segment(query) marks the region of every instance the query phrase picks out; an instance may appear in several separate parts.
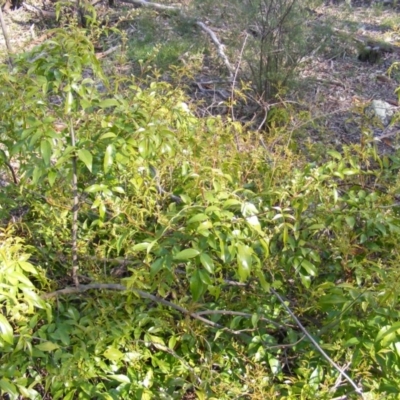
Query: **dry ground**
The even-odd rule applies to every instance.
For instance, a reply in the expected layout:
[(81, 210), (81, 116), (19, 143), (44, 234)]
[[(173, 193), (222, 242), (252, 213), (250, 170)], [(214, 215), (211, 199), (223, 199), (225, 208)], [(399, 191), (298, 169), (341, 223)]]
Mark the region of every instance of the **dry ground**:
[[(372, 99), (380, 99), (397, 106), (398, 100), (396, 90), (400, 84), (400, 72), (393, 68), (392, 73), (388, 72), (390, 67), (400, 61), (400, 17), (399, 10), (391, 6), (357, 4), (353, 0), (353, 7), (349, 8), (344, 4), (325, 5), (318, 8), (314, 14), (314, 23), (335, 27), (331, 38), (323, 45), (329, 49), (321, 55), (311, 55), (299, 73), (300, 89), (291, 95), (292, 99), (298, 102), (302, 107), (306, 106), (314, 123), (313, 129), (308, 127), (305, 134), (312, 140), (335, 145), (360, 141), (362, 112)], [(49, 26), (49, 21), (43, 21), (38, 15), (21, 8), (4, 14), (5, 19), (14, 51), (21, 51), (34, 45), (44, 39), (43, 33)], [(394, 50), (390, 53), (384, 53), (377, 63), (362, 62), (357, 59), (357, 49), (369, 41), (388, 43)], [(389, 138), (380, 144), (382, 151), (389, 151), (397, 147), (397, 135), (395, 131)], [(2, 34), (0, 40), (0, 56), (5, 56), (5, 43)], [(381, 131), (374, 130), (375, 135), (380, 135)]]

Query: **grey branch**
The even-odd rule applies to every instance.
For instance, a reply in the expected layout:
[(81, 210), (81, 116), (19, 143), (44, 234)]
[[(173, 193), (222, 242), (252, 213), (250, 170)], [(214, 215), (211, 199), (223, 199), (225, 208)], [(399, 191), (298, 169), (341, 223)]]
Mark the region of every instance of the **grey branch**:
[(335, 363), (321, 347), (306, 329), (295, 315), (291, 310), (286, 304), (282, 298), (275, 290), (271, 288), (271, 292), (275, 295), (283, 306), (305, 335), (321, 355), (338, 371), (340, 375), (344, 377), (353, 387), (355, 391), (360, 397), (364, 399), (364, 396), (361, 388), (358, 387), (356, 383), (352, 380), (348, 374)]
[[(215, 45), (219, 56), (223, 61), (228, 71), (231, 78), (233, 78), (234, 70), (226, 55), (224, 49), (224, 45), (220, 41), (212, 29), (207, 26), (202, 22), (197, 20), (195, 23), (198, 26), (205, 32), (208, 34)], [(151, 8), (162, 11), (177, 12), (181, 17), (186, 18), (180, 7), (169, 6), (157, 3), (149, 2), (145, 0), (121, 0), (124, 2), (132, 4), (140, 7), (144, 7)]]

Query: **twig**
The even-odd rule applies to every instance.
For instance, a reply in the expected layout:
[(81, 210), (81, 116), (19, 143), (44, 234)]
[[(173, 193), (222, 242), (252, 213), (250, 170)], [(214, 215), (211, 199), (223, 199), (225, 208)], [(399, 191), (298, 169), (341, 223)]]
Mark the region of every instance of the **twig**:
[(13, 179), (13, 183), (16, 185), (18, 184), (18, 180), (15, 172), (14, 169), (11, 164), (6, 161), (4, 161), (4, 163), (10, 171)]
[(249, 35), (247, 34), (246, 34), (240, 53), (238, 62), (234, 73), (231, 89), (231, 110), (232, 120), (235, 121), (234, 111), (233, 107), (233, 103), (235, 91), (235, 86), (237, 77), (243, 54), (244, 49)]
[[(200, 311), (195, 313), (195, 315), (229, 315), (242, 316), (245, 318), (252, 318), (253, 314), (242, 312), (226, 310), (203, 310), (205, 311)], [(282, 324), (278, 323), (274, 321), (264, 317), (260, 317), (258, 320), (263, 321), (276, 327), (277, 328), (284, 328), (286, 327)]]
[(355, 391), (361, 398), (365, 398), (362, 392), (362, 389), (357, 386), (355, 382), (351, 379), (349, 375), (335, 363), (321, 347), (306, 329), (295, 315), (288, 306), (287, 306), (282, 298), (274, 289), (270, 288), (270, 291), (275, 295), (286, 310), (302, 331), (310, 341), (313, 345), (328, 362), (352, 385)]
[[(79, 282), (77, 274), (78, 268), (79, 270), (78, 263), (77, 236), (78, 228), (78, 214), (79, 200), (78, 193), (77, 162), (77, 157), (75, 153), (72, 157), (72, 191), (73, 195), (72, 222), (72, 250), (71, 248), (72, 256), (72, 278), (75, 286), (79, 286)], [(76, 144), (75, 134), (72, 120), (72, 118), (70, 122), (70, 127), (71, 145), (75, 150)]]

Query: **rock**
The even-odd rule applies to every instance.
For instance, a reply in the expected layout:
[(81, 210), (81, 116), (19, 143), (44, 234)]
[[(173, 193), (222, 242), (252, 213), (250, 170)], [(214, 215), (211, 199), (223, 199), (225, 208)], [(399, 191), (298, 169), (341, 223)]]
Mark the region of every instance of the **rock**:
[(393, 106), (389, 103), (382, 100), (373, 100), (371, 104), (366, 111), (367, 115), (372, 118), (376, 117), (381, 122), (384, 127), (387, 127), (391, 122), (394, 115), (398, 110), (398, 107)]

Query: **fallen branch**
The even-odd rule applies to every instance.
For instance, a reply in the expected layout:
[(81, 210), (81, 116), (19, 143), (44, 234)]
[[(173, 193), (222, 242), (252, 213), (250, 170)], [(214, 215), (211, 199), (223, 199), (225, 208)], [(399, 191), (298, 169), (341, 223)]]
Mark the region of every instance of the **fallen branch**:
[[(228, 58), (225, 53), (224, 49), (224, 45), (220, 42), (213, 30), (200, 21), (196, 20), (194, 23), (210, 36), (211, 39), (217, 48), (217, 52), (219, 56), (223, 61), (228, 71), (230, 78), (233, 78), (234, 70)], [(181, 8), (173, 6), (169, 6), (157, 3), (149, 2), (145, 0), (122, 0), (123, 2), (132, 4), (141, 7), (153, 8), (153, 9), (161, 11), (166, 11), (175, 12), (184, 18), (186, 17)]]
[(35, 6), (27, 4), (28, 3), (23, 2), (22, 5), (25, 9), (39, 15), (44, 19), (55, 19), (56, 17), (56, 13), (52, 11), (46, 11), (39, 8)]
[(100, 53), (96, 53), (95, 55), (97, 59), (100, 59), (107, 56), (108, 55), (116, 51), (122, 46), (118, 45), (115, 45), (117, 46), (114, 46), (105, 51)]
[(233, 72), (234, 70), (227, 57), (224, 51), (224, 46), (218, 39), (214, 32), (202, 22), (200, 21), (196, 21), (195, 23), (204, 31), (209, 34), (209, 35), (214, 43), (216, 45), (218, 54), (223, 61), (229, 72), (230, 77), (233, 77)]

